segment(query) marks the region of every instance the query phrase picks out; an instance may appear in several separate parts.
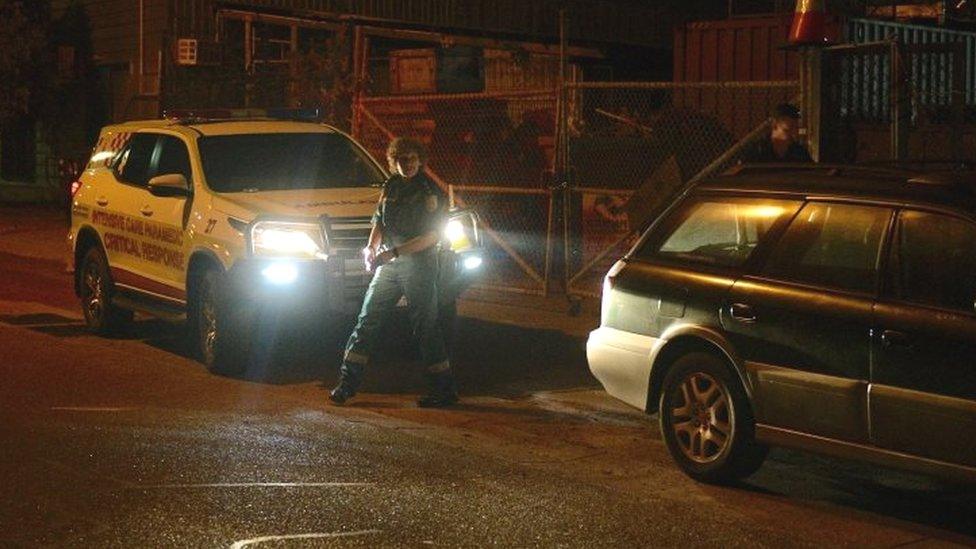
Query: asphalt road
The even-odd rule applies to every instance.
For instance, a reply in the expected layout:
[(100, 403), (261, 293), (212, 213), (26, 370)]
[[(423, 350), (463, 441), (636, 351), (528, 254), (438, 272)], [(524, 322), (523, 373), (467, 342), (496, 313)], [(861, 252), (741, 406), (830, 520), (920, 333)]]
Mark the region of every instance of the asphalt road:
[(402, 325), (390, 331), (381, 361), (370, 371), (363, 394), (345, 408), (330, 407), (326, 398), (339, 357), (339, 344), (349, 326), (292, 325), (280, 340), (276, 363), (241, 380), (210, 375), (184, 351), (178, 327), (141, 318), (124, 338), (104, 339), (87, 335), (59, 256), (57, 217), (44, 211), (23, 223), (0, 225), (0, 486), (0, 547), (138, 547), (503, 546), (629, 547), (648, 546), (943, 546), (976, 544), (976, 498), (971, 487), (778, 449), (757, 474), (738, 487), (705, 487), (686, 478), (673, 467), (652, 418), (605, 397), (587, 371), (579, 335), (524, 322), (519, 326), (476, 317), (461, 318), (455, 360), (463, 393), (462, 405), (446, 410), (422, 410), (412, 403), (422, 386)]

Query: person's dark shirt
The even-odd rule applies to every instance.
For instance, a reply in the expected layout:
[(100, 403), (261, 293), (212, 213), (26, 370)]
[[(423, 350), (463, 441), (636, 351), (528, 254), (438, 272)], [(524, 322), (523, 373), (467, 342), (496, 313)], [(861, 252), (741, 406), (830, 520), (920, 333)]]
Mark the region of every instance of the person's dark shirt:
[(767, 137), (759, 141), (743, 155), (743, 162), (750, 163), (758, 163), (765, 162), (769, 163), (784, 162), (812, 162), (812, 158), (804, 145), (799, 142), (793, 142), (786, 151), (785, 156), (781, 157), (776, 154), (771, 137)]
[(433, 230), (440, 231), (445, 223), (448, 205), (446, 194), (422, 172), (409, 181), (398, 175), (391, 176), (385, 184), (382, 198), (373, 217), (373, 223), (379, 224), (382, 231), (383, 245), (387, 247), (398, 246), (414, 238)]

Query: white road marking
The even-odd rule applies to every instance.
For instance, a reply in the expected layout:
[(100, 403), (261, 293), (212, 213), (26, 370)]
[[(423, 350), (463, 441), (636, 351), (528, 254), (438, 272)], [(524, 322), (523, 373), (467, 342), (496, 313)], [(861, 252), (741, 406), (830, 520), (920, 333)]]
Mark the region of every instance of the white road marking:
[(51, 410), (60, 411), (94, 412), (112, 412), (133, 411), (138, 409), (134, 407), (83, 407), (61, 406), (51, 407)]
[(353, 487), (370, 486), (374, 483), (356, 482), (331, 482), (311, 483), (289, 482), (255, 482), (253, 483), (215, 483), (181, 484), (143, 485), (137, 486), (134, 488), (149, 489), (171, 489), (194, 488), (228, 488), (251, 487), (283, 487), (287, 488), (298, 487), (302, 488), (311, 487)]
[(231, 549), (240, 549), (245, 547), (267, 542), (301, 539), (318, 539), (348, 537), (354, 537), (382, 533), (381, 530), (371, 529), (373, 530), (367, 530), (348, 532), (320, 533), (315, 533), (284, 535), (272, 535), (237, 541), (231, 545)]

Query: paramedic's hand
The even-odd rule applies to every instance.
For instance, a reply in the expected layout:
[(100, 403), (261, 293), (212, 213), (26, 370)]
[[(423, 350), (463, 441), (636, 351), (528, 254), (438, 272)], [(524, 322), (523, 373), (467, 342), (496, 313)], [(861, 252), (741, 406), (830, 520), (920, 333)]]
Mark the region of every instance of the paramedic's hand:
[(365, 247), (362, 251), (365, 269), (368, 272), (372, 272), (374, 268), (376, 256), (375, 255), (375, 249), (369, 247)]
[(398, 255), (395, 248), (391, 249), (388, 249), (375, 256), (373, 260), (373, 267), (374, 269), (379, 267), (394, 260)]

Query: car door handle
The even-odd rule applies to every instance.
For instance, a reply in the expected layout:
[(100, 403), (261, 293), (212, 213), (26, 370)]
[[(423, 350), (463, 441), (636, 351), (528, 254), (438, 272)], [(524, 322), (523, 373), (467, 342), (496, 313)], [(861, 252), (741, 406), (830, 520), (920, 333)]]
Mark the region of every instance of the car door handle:
[(148, 206), (144, 206), (140, 211), (143, 215), (147, 217), (151, 217), (153, 214), (153, 210)]
[(881, 338), (884, 346), (889, 347), (911, 347), (911, 339), (906, 333), (893, 330), (884, 330), (881, 335)]
[(751, 323), (756, 321), (756, 316), (751, 306), (743, 303), (733, 303), (730, 308), (730, 314), (733, 319), (742, 322)]
[(104, 197), (100, 197), (96, 198), (96, 204), (103, 207), (108, 205), (109, 203), (108, 199)]

